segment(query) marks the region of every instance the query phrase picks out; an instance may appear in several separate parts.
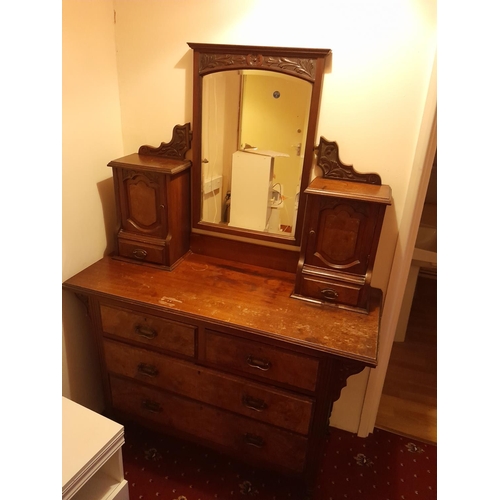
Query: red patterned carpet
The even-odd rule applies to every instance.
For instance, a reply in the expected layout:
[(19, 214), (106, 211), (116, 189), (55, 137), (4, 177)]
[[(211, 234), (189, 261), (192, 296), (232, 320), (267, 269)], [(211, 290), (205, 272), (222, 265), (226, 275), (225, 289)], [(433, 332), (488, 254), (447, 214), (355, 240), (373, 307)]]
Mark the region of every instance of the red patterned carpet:
[[(244, 499), (265, 500), (304, 500), (297, 485), (290, 480), (271, 473), (258, 470), (210, 450), (150, 431), (128, 423), (125, 427), (125, 444), (123, 448), (123, 457), (125, 476), (129, 484), (130, 500), (222, 500)], [(368, 438), (360, 438), (351, 433), (331, 428), (322, 464), (314, 494), (314, 500), (362, 499), (367, 500), (429, 500), (437, 498), (437, 447), (376, 429)]]

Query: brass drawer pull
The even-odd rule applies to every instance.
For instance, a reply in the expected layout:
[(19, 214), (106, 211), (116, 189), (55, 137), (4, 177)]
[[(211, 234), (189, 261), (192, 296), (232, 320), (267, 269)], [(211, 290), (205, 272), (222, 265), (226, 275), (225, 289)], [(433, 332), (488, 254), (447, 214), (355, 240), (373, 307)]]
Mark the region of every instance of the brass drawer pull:
[(324, 289), (322, 290), (321, 291), (321, 295), (322, 294), (325, 300), (334, 300), (338, 299), (338, 292), (332, 289)]
[(145, 363), (140, 363), (138, 366), (138, 371), (142, 374), (150, 377), (154, 377), (158, 375), (158, 370), (154, 365)]
[(136, 325), (134, 328), (135, 333), (140, 336), (150, 340), (154, 339), (157, 335), (157, 333), (154, 329), (140, 325)]
[(154, 401), (147, 399), (146, 400), (142, 400), (141, 407), (145, 410), (154, 413), (159, 413), (163, 411), (163, 410), (160, 404)]
[(265, 371), (269, 370), (271, 366), (271, 362), (267, 360), (263, 359), (256, 358), (251, 355), (248, 355), (247, 359), (247, 363), (250, 367), (259, 369), (260, 370)]
[(263, 438), (259, 436), (253, 435), (249, 433), (246, 433), (244, 437), (244, 442), (249, 445), (252, 446), (259, 448), (263, 448), (265, 444), (265, 442)]
[(268, 406), (263, 400), (254, 398), (245, 394), (244, 394), (242, 398), (242, 402), (244, 406), (250, 409), (260, 412), (267, 408)]
[(140, 260), (144, 260), (147, 256), (147, 251), (143, 249), (135, 249), (132, 251), (133, 257)]

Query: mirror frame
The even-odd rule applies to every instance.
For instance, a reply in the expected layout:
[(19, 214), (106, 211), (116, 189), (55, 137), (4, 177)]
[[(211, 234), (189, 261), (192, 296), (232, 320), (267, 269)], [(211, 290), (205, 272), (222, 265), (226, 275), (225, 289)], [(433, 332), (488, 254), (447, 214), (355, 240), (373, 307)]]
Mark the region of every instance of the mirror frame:
[[(282, 47), (225, 45), (187, 42), (193, 52), (193, 111), (192, 144), (192, 232), (233, 239), (248, 240), (266, 245), (282, 245), (300, 248), (305, 206), (305, 190), (310, 182), (312, 171), (322, 85), (327, 56), (331, 53), (331, 49), (288, 48)], [(224, 71), (240, 70), (259, 69), (288, 75), (308, 81), (312, 84), (311, 100), (303, 163), (295, 234), (289, 237), (269, 233), (238, 228), (207, 222), (201, 220), (201, 194), (202, 93), (203, 77), (212, 73)]]

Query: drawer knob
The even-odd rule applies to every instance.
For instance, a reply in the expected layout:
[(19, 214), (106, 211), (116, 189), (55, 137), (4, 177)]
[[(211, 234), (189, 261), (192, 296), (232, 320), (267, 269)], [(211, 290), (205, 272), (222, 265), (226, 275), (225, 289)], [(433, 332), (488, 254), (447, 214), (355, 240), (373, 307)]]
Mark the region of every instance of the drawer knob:
[(147, 256), (147, 251), (143, 249), (135, 249), (132, 251), (133, 257), (140, 260), (144, 260)]
[(325, 289), (321, 290), (321, 294), (322, 294), (325, 300), (333, 300), (331, 301), (338, 299), (338, 292), (332, 289)]
[(145, 410), (154, 413), (159, 413), (163, 410), (160, 404), (154, 401), (147, 399), (146, 400), (142, 400), (141, 407)]
[(246, 433), (244, 437), (244, 442), (249, 445), (255, 447), (260, 448), (264, 447), (265, 443), (264, 439), (262, 437), (258, 436), (248, 433)]
[(262, 400), (261, 399), (253, 398), (252, 397), (245, 394), (244, 394), (242, 398), (242, 402), (244, 406), (255, 411), (260, 412), (267, 408), (268, 405)]
[(154, 365), (145, 363), (140, 363), (138, 366), (138, 371), (142, 374), (150, 377), (154, 377), (158, 375), (158, 370)]
[(135, 333), (140, 336), (150, 340), (154, 339), (157, 335), (157, 333), (154, 329), (141, 325), (136, 325), (134, 328)]
[(248, 355), (247, 359), (247, 363), (250, 367), (265, 371), (269, 370), (271, 366), (271, 362), (267, 360), (254, 357), (252, 355)]

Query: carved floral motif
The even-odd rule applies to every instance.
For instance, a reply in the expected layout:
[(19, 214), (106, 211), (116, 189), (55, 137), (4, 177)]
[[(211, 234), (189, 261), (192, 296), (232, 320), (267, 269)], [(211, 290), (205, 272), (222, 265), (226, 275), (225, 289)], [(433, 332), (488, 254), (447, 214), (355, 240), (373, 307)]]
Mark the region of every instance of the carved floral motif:
[(208, 54), (202, 53), (200, 57), (199, 73), (203, 74), (211, 70), (224, 68), (227, 69), (232, 66), (236, 69), (247, 68), (265, 68), (277, 70), (306, 77), (311, 81), (315, 81), (316, 65), (316, 59), (291, 58), (285, 57), (265, 56), (258, 54), (239, 55), (233, 54)]

